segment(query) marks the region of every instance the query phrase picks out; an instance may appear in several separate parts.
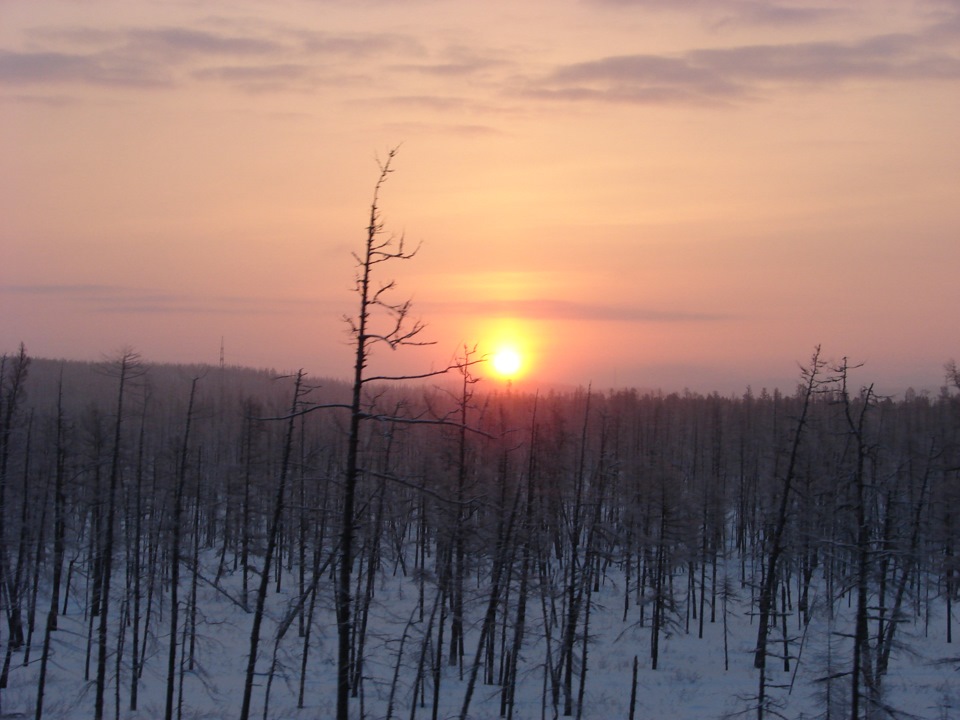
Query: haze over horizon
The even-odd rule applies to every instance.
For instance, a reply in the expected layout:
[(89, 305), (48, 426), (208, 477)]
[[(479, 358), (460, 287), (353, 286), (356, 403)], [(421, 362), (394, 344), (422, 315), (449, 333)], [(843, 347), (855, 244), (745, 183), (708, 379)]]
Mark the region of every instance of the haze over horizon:
[(442, 367), (467, 345), (489, 353), (506, 341), (522, 350), (526, 383), (730, 392), (793, 386), (816, 344), (829, 359), (865, 363), (855, 378), (890, 393), (940, 388), (945, 361), (959, 357), (960, 253), (960, 4), (951, 0), (809, 2), (600, 0), (467, 3), (455, 1), (177, 2), (44, 0), (0, 3), (0, 352), (12, 352), (21, 340), (36, 357), (94, 360), (131, 345), (149, 362), (217, 363), (223, 337), (227, 363), (347, 378), (352, 363), (344, 316), (354, 311), (352, 252), (363, 242), (378, 159), (401, 146), (380, 201), (386, 228), (422, 248), (413, 260), (384, 269), (436, 345), (376, 356), (393, 373)]

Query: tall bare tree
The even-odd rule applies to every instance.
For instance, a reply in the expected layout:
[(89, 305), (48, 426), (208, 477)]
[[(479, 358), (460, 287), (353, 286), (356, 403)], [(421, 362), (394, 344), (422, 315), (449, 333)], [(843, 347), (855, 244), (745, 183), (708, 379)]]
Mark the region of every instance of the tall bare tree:
[(820, 346), (815, 349), (808, 367), (803, 370), (802, 403), (794, 432), (787, 466), (781, 486), (777, 513), (773, 523), (769, 552), (758, 604), (759, 616), (757, 640), (754, 659), (755, 668), (760, 671), (759, 688), (757, 703), (757, 720), (763, 720), (766, 702), (767, 641), (779, 577), (779, 562), (784, 550), (784, 538), (788, 520), (788, 511), (798, 468), (799, 451), (813, 396), (820, 382), (820, 373), (824, 364), (820, 357)]
[(6, 610), (8, 630), (7, 648), (0, 677), (0, 689), (6, 687), (12, 649), (21, 648), (24, 641), (21, 606), (22, 589), (16, 576), (17, 572), (11, 571), (6, 536), (7, 528), (14, 524), (8, 523), (7, 502), (7, 492), (10, 452), (18, 414), (25, 392), (24, 387), (31, 361), (22, 342), (15, 357), (9, 358), (5, 354), (0, 361), (0, 582), (6, 597)]
[(95, 720), (103, 720), (106, 678), (107, 644), (109, 624), (108, 620), (114, 549), (114, 533), (117, 489), (120, 477), (121, 445), (125, 394), (129, 384), (134, 378), (142, 376), (144, 371), (139, 354), (131, 349), (127, 348), (120, 351), (108, 367), (107, 372), (118, 380), (118, 390), (109, 480), (107, 504), (107, 514), (104, 525), (102, 544), (102, 596), (98, 630), (98, 658), (96, 682)]
[(296, 374), (295, 385), (284, 443), (279, 477), (276, 490), (276, 496), (268, 530), (267, 543), (257, 594), (251, 633), (240, 719), (247, 720), (250, 715), (250, 708), (261, 626), (263, 618), (270, 575), (270, 565), (277, 543), (284, 504), (284, 497), (288, 476), (298, 407), (302, 400), (304, 372), (301, 370)]
[(64, 488), (65, 472), (65, 424), (63, 406), (63, 371), (61, 366), (57, 395), (57, 412), (55, 430), (56, 441), (55, 450), (54, 529), (54, 559), (52, 584), (50, 602), (45, 629), (40, 665), (35, 713), (35, 720), (42, 720), (46, 675), (50, 652), (52, 633), (58, 628), (58, 609), (62, 576), (62, 570), (65, 547), (65, 506)]
[(381, 265), (413, 258), (419, 248), (408, 250), (403, 236), (386, 235), (380, 207), (380, 192), (392, 172), (391, 164), (397, 152), (395, 147), (379, 165), (380, 171), (371, 202), (366, 238), (362, 252), (353, 254), (356, 265), (355, 288), (358, 299), (357, 315), (344, 317), (349, 326), (354, 346), (354, 361), (346, 462), (341, 513), (338, 575), (335, 600), (338, 634), (337, 679), (337, 720), (348, 720), (351, 672), (351, 640), (353, 633), (351, 581), (356, 525), (355, 517), (357, 488), (363, 470), (360, 463), (361, 427), (364, 421), (375, 416), (365, 408), (364, 390), (372, 383), (425, 378), (441, 374), (444, 370), (417, 375), (399, 376), (368, 375), (367, 369), (374, 347), (380, 345), (395, 350), (402, 346), (432, 344), (418, 339), (425, 325), (411, 318), (411, 301), (392, 302), (389, 295), (396, 285), (394, 280), (379, 281), (375, 276)]
[(181, 522), (184, 490), (186, 485), (187, 471), (197, 385), (200, 377), (193, 377), (191, 384), (182, 443), (178, 465), (171, 521), (172, 547), (170, 551), (170, 622), (169, 645), (165, 700), (165, 720), (172, 720), (176, 671), (177, 645), (177, 634), (179, 614), (179, 595), (180, 553), (182, 537)]

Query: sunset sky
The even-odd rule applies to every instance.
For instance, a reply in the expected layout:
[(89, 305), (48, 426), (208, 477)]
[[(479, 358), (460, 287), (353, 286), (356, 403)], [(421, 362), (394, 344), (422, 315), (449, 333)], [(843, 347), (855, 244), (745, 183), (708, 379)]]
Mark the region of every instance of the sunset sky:
[(0, 1), (0, 351), (12, 352), (21, 340), (33, 356), (95, 360), (130, 345), (150, 361), (218, 363), (222, 337), (228, 363), (346, 378), (352, 362), (344, 314), (354, 312), (353, 257), (363, 241), (378, 159), (401, 146), (381, 199), (386, 228), (422, 246), (415, 259), (382, 269), (426, 325), (431, 347), (378, 355), (379, 368), (408, 373), (442, 367), (467, 345), (492, 353), (502, 341), (517, 344), (530, 385), (583, 384), (730, 393), (776, 386), (790, 389), (817, 343), (828, 358), (866, 363), (857, 378), (894, 394), (908, 386), (938, 390), (944, 362), (960, 356), (960, 5), (956, 0), (685, 0), (554, 0), (465, 2), (458, 0), (102, 1)]

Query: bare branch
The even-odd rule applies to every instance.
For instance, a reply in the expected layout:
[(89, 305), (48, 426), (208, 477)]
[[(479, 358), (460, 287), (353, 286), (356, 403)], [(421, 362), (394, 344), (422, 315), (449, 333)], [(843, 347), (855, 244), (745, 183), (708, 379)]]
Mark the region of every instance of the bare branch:
[(411, 380), (416, 380), (439, 376), (448, 373), (453, 367), (449, 366), (441, 370), (431, 371), (426, 373), (394, 376), (387, 376), (385, 375), (368, 377), (363, 379), (363, 383), (386, 382), (401, 382)]
[(373, 419), (394, 424), (423, 425), (441, 426), (464, 430), (491, 439), (496, 439), (500, 437), (471, 426), (442, 419), (416, 417), (418, 418), (407, 418), (398, 416), (371, 414), (365, 414), (364, 417), (368, 419)]

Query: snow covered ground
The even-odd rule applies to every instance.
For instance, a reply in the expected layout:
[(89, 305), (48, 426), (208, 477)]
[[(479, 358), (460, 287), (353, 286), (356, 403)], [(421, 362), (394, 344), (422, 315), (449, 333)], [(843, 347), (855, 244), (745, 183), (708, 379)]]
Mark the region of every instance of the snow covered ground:
[[(582, 718), (608, 720), (629, 717), (634, 656), (638, 659), (635, 718), (688, 720), (734, 716), (755, 717), (758, 672), (752, 667), (757, 625), (747, 612), (750, 590), (728, 604), (727, 633), (729, 669), (725, 669), (723, 612), (718, 602), (716, 622), (710, 623), (709, 606), (702, 639), (698, 638), (698, 621), (692, 619), (686, 632), (686, 609), (682, 602), (662, 643), (658, 670), (651, 669), (649, 611), (645, 627), (639, 627), (640, 608), (632, 602), (624, 622), (622, 580), (611, 567), (599, 593), (593, 594)], [(393, 687), (393, 718), (431, 718), (433, 691), (428, 669), (423, 707), (411, 708), (414, 679), (433, 599), (432, 584), (426, 583), (425, 621), (418, 622), (419, 583), (414, 576), (386, 575), (381, 579), (372, 610), (362, 697), (354, 701), (353, 717), (387, 718)], [(785, 719), (840, 718), (849, 712), (850, 677), (823, 681), (824, 676), (849, 668), (850, 609), (844, 601), (831, 633), (824, 604), (817, 605), (805, 631), (794, 611), (788, 622), (792, 659), (789, 672), (783, 672), (782, 660), (770, 657), (770, 692)], [(239, 716), (252, 617), (210, 585), (200, 585), (195, 669), (183, 673), (181, 718), (230, 718)], [(960, 649), (945, 642), (944, 603), (934, 600), (898, 630), (904, 647), (895, 653), (885, 685), (885, 701), (905, 717), (941, 720), (960, 717)], [(294, 622), (278, 647), (267, 718), (329, 718), (335, 713), (336, 636), (330, 587), (325, 585), (318, 598), (305, 685), (304, 708), (297, 708), (303, 642)], [(88, 625), (78, 604), (73, 603), (54, 637), (44, 708), (44, 718), (92, 718), (95, 688), (84, 678)], [(129, 711), (130, 646), (122, 648), (117, 695), (116, 656), (110, 657), (109, 718), (163, 718), (166, 677), (168, 607), (162, 607), (162, 615), (152, 618), (138, 711)], [(514, 715), (518, 720), (557, 716), (545, 688), (543, 627), (539, 597), (532, 594), (518, 677)], [(23, 666), (24, 654), (14, 653), (9, 687), (2, 691), (2, 718), (34, 717), (44, 613), (38, 613), (29, 665)], [(464, 673), (444, 663), (437, 717), (459, 718), (484, 608), (475, 603), (469, 609)], [(261, 641), (252, 717), (261, 718), (278, 621), (294, 601), (295, 584), (291, 578), (278, 595), (271, 590)], [(501, 687), (483, 684), (481, 672), (467, 717), (500, 718)], [(221, 589), (239, 597), (239, 577), (226, 575)], [(770, 637), (772, 654), (782, 640), (780, 626)], [(96, 664), (95, 642), (89, 667), (92, 679)], [(400, 659), (396, 687), (392, 681)], [(474, 585), (480, 603), (484, 594)]]

